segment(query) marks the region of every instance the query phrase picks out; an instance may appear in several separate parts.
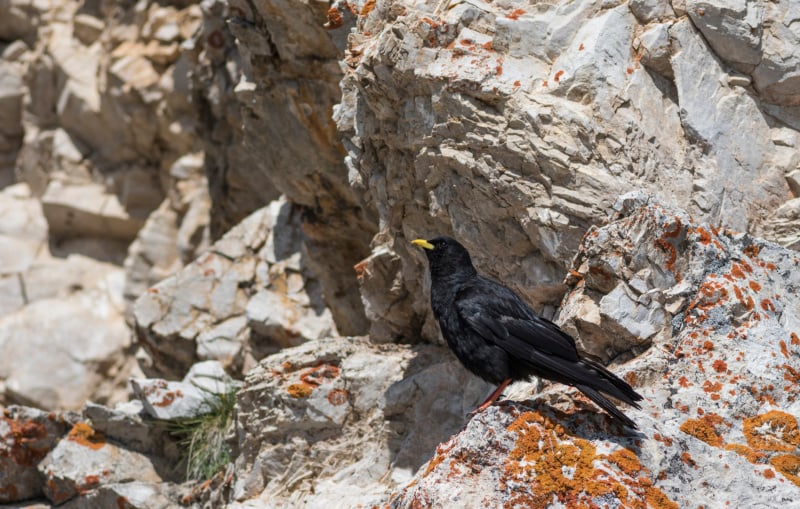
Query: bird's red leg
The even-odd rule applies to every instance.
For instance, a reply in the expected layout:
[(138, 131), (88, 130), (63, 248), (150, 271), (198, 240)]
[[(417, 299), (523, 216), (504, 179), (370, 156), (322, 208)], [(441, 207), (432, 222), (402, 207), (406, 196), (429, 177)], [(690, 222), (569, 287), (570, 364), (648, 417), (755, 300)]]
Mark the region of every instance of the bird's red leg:
[(512, 382), (512, 378), (508, 378), (501, 383), (489, 396), (489, 397), (471, 413), (476, 414), (481, 412), (493, 404), (499, 397), (502, 393), (505, 388)]

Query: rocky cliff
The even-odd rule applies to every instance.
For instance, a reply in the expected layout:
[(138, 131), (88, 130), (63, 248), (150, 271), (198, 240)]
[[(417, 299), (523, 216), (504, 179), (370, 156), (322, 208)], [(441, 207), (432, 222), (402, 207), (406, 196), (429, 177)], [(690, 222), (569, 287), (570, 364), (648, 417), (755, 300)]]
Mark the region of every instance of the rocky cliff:
[[(429, 3), (337, 0), (328, 2), (13, 0), (0, 3), (0, 400), (0, 503), (71, 507), (372, 507), (587, 507), (790, 507), (800, 490), (798, 256), (800, 244), (800, 10), (794, 2), (443, 0)], [(480, 272), (505, 282), (576, 338), (579, 348), (623, 376), (647, 398), (641, 410), (628, 410), (641, 427), (637, 434), (620, 429), (571, 388), (540, 382), (510, 386), (508, 400), (473, 418), (467, 414), (490, 388), (467, 373), (442, 345), (428, 303), (426, 265), (408, 240), (440, 234), (455, 236), (469, 248)], [(195, 443), (185, 438), (210, 416), (220, 431)]]

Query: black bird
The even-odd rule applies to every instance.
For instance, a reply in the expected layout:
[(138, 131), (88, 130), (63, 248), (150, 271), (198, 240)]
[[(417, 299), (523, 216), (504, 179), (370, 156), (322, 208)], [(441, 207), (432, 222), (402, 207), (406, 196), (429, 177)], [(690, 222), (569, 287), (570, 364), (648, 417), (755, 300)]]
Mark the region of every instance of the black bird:
[(528, 379), (532, 375), (575, 387), (607, 412), (624, 424), (635, 429), (637, 425), (601, 393), (611, 396), (639, 409), (637, 402), (643, 398), (630, 385), (598, 363), (579, 355), (574, 339), (552, 322), (537, 315), (520, 297), (507, 287), (478, 274), (466, 249), (454, 239), (447, 237), (438, 237), (431, 240), (417, 239), (411, 242), (423, 249), (428, 259), (431, 278), (431, 306), (445, 339), (457, 357), (468, 370), (488, 382), (500, 385), (475, 412), (480, 412), (495, 402), (507, 385), (513, 381)]

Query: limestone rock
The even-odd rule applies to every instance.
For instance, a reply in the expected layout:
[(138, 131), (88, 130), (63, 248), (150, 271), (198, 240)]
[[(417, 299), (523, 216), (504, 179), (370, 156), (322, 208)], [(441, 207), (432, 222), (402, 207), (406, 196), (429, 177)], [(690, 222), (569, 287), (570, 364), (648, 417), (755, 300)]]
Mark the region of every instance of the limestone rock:
[(221, 364), (216, 361), (205, 361), (193, 365), (182, 382), (170, 381), (159, 379), (130, 379), (134, 395), (142, 403), (145, 414), (154, 419), (165, 421), (192, 418), (208, 413), (212, 411), (214, 398), (219, 395), (224, 395), (234, 391), (237, 386), (225, 372)]
[[(368, 326), (359, 297), (355, 275), (349, 268), (369, 254), (368, 244), (376, 230), (374, 211), (363, 204), (359, 192), (348, 185), (348, 172), (343, 160), (345, 154), (330, 116), (331, 109), (340, 99), (338, 84), (341, 77), (336, 47), (324, 27), (328, 6), (314, 3), (250, 3), (239, 0), (228, 2), (217, 0), (204, 3), (204, 23), (196, 42), (202, 49), (200, 70), (197, 74), (197, 85), (208, 102), (213, 118), (204, 135), (209, 183), (214, 204), (212, 230), (215, 236), (281, 193), (303, 210), (304, 243), (308, 261), (318, 275), (327, 304), (341, 334), (364, 333)], [(228, 149), (241, 144), (248, 148), (238, 151)]]
[(166, 279), (149, 290), (137, 300), (134, 311), (140, 338), (152, 357), (152, 375), (181, 378), (196, 360), (217, 359), (231, 372), (237, 373), (288, 342), (296, 342), (317, 338), (333, 329), (331, 315), (325, 308), (316, 274), (306, 267), (300, 251), (302, 239), (296, 208), (282, 199), (252, 214), (218, 241), (205, 253), (174, 276)]
[(0, 418), (0, 472), (4, 472), (0, 479), (0, 503), (5, 504), (42, 496), (44, 483), (35, 467), (43, 459), (54, 446), (59, 438), (70, 428), (70, 424), (62, 417), (36, 409), (14, 406), (3, 409), (3, 414)]
[(44, 459), (39, 465), (39, 470), (46, 480), (45, 495), (54, 504), (59, 505), (101, 485), (123, 482), (137, 481), (154, 483), (160, 482), (161, 478), (150, 460), (141, 454), (129, 451), (105, 440), (101, 433), (97, 432), (87, 422), (79, 422), (73, 426), (69, 433)]
[(786, 202), (774, 212), (773, 216), (769, 218), (764, 226), (764, 234), (774, 239), (781, 245), (790, 249), (800, 250), (800, 198), (795, 198)]
[[(619, 5), (596, 2), (556, 2), (530, 7), (513, 3), (403, 4), (402, 8), (359, 3), (356, 12), (363, 8), (345, 53), (341, 103), (333, 114), (344, 137), (350, 182), (378, 212), (381, 231), (372, 242), (375, 255), (388, 249), (399, 258), (392, 262), (396, 274), (382, 276), (380, 285), (400, 284), (389, 299), (365, 285), (361, 293), (369, 310), (378, 311), (381, 338), (435, 338), (424, 291), (424, 261), (407, 247), (409, 239), (445, 234), (457, 237), (470, 250), (480, 270), (520, 291), (540, 310), (551, 310), (564, 291), (561, 278), (588, 227), (604, 222), (605, 211), (622, 192), (642, 188), (670, 203), (684, 203), (693, 217), (740, 230), (764, 221), (786, 198), (784, 174), (796, 168), (796, 151), (775, 141), (773, 131), (800, 125), (793, 109), (768, 107), (772, 96), (748, 93), (748, 77), (731, 70), (724, 61), (739, 61), (753, 68), (763, 27), (780, 24), (780, 16), (754, 2), (740, 2), (699, 16), (700, 2), (678, 3), (650, 1)], [(706, 28), (723, 42), (709, 44)], [(391, 302), (391, 317), (380, 308)], [(791, 70), (781, 77), (789, 87)], [(689, 9), (691, 18), (677, 18)]]
[(126, 352), (130, 345), (130, 335), (120, 311), (103, 292), (121, 292), (122, 275), (120, 271), (106, 277), (104, 290), (97, 289), (81, 293), (70, 299), (52, 298), (38, 300), (13, 313), (0, 317), (0, 346), (4, 353), (0, 361), (0, 379), (4, 380), (4, 401), (21, 403), (47, 409), (79, 409), (88, 398), (103, 402), (118, 401), (125, 397), (124, 384), (132, 368), (132, 361)]
[[(570, 287), (560, 319), (578, 329), (582, 349), (631, 361), (611, 368), (634, 384), (645, 397), (642, 410), (625, 409), (638, 424), (641, 432), (624, 431), (575, 392), (554, 384), (530, 402), (505, 402), (472, 419), (465, 429), (438, 447), (436, 455), (407, 485), (384, 500), (394, 507), (447, 507), (454, 503), (487, 506), (518, 504), (541, 506), (563, 504), (642, 504), (675, 507), (698, 504), (711, 507), (730, 505), (791, 505), (798, 485), (797, 422), (800, 389), (793, 364), (800, 356), (797, 312), (798, 254), (744, 234), (714, 228), (692, 221), (685, 213), (638, 195), (627, 195), (617, 206), (609, 225), (591, 229), (584, 240), (567, 281)], [(660, 330), (643, 346), (635, 340), (620, 346), (619, 331), (627, 329), (626, 319), (638, 315), (635, 307), (620, 306), (617, 316), (602, 315), (604, 328), (585, 335), (579, 324), (586, 318), (569, 304), (582, 295), (597, 300), (618, 293), (621, 286), (637, 303), (658, 302), (670, 320), (648, 320)]]
[[(237, 435), (239, 455), (234, 468), (232, 500), (265, 503), (270, 506), (351, 507), (367, 503), (398, 483), (405, 483), (428, 456), (435, 445), (461, 426), (465, 415), (486, 392), (487, 386), (467, 373), (445, 349), (429, 346), (411, 347), (394, 345), (377, 346), (356, 338), (330, 338), (287, 349), (264, 360), (249, 373), (244, 386), (237, 396)], [(461, 388), (453, 395), (453, 387)]]
[(123, 507), (133, 509), (177, 509), (181, 506), (175, 495), (175, 488), (166, 483), (132, 481), (123, 483), (108, 483), (87, 491), (80, 496), (60, 506), (65, 509), (105, 509), (111, 507)]

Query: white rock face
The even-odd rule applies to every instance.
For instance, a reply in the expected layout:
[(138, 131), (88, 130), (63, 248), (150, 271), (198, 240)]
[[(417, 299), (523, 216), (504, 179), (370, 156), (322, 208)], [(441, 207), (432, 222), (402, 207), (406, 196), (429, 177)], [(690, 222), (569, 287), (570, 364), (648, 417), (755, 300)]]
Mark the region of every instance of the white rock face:
[[(402, 9), (358, 3), (365, 13), (349, 27), (355, 31), (346, 50), (342, 101), (334, 114), (347, 147), (351, 182), (378, 211), (382, 228), (364, 268), (386, 270), (388, 259), (395, 274), (364, 275), (362, 295), (371, 318), (378, 317), (372, 331), (387, 340), (421, 331), (429, 339), (438, 335), (425, 306), (422, 259), (408, 250), (409, 239), (451, 234), (467, 245), (481, 269), (527, 295), (539, 310), (555, 303), (563, 291), (561, 278), (588, 225), (602, 223), (605, 211), (622, 192), (643, 188), (668, 203), (683, 204), (695, 218), (742, 231), (761, 223), (788, 198), (784, 175), (797, 169), (797, 113), (791, 108), (774, 108), (771, 103), (791, 104), (792, 70), (781, 71), (781, 99), (756, 81), (759, 66), (775, 67), (780, 59), (766, 56), (766, 40), (785, 28), (786, 16), (757, 2), (689, 2), (674, 9), (665, 1), (623, 3), (559, 2), (532, 7), (509, 2), (405, 5)], [(800, 47), (787, 35), (779, 54), (791, 55)], [(380, 291), (398, 280), (401, 288), (386, 299)]]
[(316, 275), (305, 264), (301, 250), (302, 234), (299, 230), (298, 217), (288, 202), (280, 200), (252, 214), (217, 242), (204, 254), (174, 276), (166, 279), (149, 290), (137, 300), (134, 311), (140, 338), (150, 353), (152, 375), (172, 377), (182, 377), (196, 360), (217, 360), (232, 372), (241, 373), (254, 365), (257, 360), (281, 347), (327, 336), (335, 329), (331, 314), (325, 307)]

